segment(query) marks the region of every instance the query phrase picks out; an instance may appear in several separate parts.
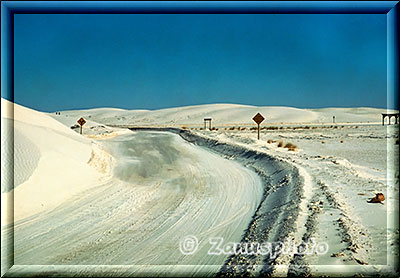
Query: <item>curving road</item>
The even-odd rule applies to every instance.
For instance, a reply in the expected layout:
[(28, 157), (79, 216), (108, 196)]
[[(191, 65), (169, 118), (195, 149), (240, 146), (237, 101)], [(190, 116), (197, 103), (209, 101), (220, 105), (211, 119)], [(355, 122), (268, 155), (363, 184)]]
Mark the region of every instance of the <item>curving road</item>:
[[(216, 265), (210, 271), (218, 271), (228, 256), (211, 256), (206, 253), (210, 250), (209, 237), (221, 237), (226, 241), (240, 242), (243, 235), (261, 199), (263, 190), (261, 179), (253, 172), (234, 161), (227, 160), (213, 153), (185, 141), (177, 135), (165, 132), (146, 132), (142, 131), (103, 141), (104, 146), (116, 159), (113, 177), (53, 210), (28, 221), (23, 221), (15, 224), (15, 265), (151, 265), (145, 269), (162, 272), (166, 270), (155, 266), (194, 265), (185, 269), (190, 273), (206, 271), (203, 265)], [(199, 242), (199, 247), (193, 255), (183, 255), (179, 248), (180, 240), (188, 235), (195, 235)]]

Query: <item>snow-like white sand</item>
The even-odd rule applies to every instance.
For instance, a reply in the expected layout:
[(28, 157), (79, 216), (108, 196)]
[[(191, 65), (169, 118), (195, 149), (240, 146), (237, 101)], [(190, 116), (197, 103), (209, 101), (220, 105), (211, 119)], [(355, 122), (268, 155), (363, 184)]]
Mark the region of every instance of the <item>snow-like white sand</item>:
[[(44, 113), (38, 112), (7, 101), (2, 98), (2, 122), (6, 125), (13, 126), (13, 130), (6, 128), (2, 129), (2, 138), (10, 138), (9, 133), (13, 132), (14, 148), (12, 148), (12, 141), (2, 142), (2, 169), (9, 172), (2, 173), (2, 199), (14, 198), (14, 221), (18, 221), (43, 211), (51, 210), (72, 196), (97, 184), (97, 180), (102, 176), (95, 168), (90, 166), (88, 162), (93, 154), (92, 141), (79, 135)], [(11, 212), (2, 215), (2, 224), (9, 223)], [(14, 168), (12, 168), (12, 156), (14, 156)]]
[[(136, 134), (130, 131), (106, 127), (89, 120), (82, 136), (68, 127), (75, 121), (63, 124), (46, 114), (22, 107), (3, 100), (5, 109), (14, 109), (14, 113), (3, 114), (2, 121), (12, 121), (15, 140), (14, 157), (14, 181), (5, 179), (3, 184), (10, 184), (1, 195), (4, 201), (13, 200), (14, 215), (5, 207), (1, 231), (6, 234), (12, 232), (10, 223), (14, 222), (14, 263), (21, 265), (88, 264), (169, 265), (210, 265), (212, 270), (190, 269), (192, 273), (208, 271), (216, 273), (225, 260), (227, 256), (207, 257), (208, 248), (204, 245), (209, 237), (218, 236), (230, 241), (239, 241), (261, 199), (263, 189), (260, 178), (256, 174), (236, 162), (231, 162), (187, 142), (177, 135), (156, 133)], [(202, 243), (194, 256), (185, 256), (179, 252), (179, 240), (194, 233)], [(8, 156), (7, 161), (12, 161), (12, 148), (5, 148)]]
[[(390, 272), (399, 255), (398, 244), (398, 231), (399, 179), (398, 158), (399, 154), (398, 135), (398, 126), (366, 125), (354, 125), (311, 126), (285, 127), (281, 129), (262, 130), (261, 140), (257, 140), (257, 131), (231, 129), (227, 128), (216, 131), (202, 130), (191, 131), (207, 138), (211, 138), (219, 142), (237, 145), (269, 154), (295, 165), (299, 169), (311, 176), (311, 191), (306, 194), (309, 198), (306, 212), (311, 222), (315, 222), (315, 227), (309, 229), (318, 242), (327, 242), (330, 247), (329, 252), (323, 256), (319, 255), (307, 256), (304, 261), (311, 266), (312, 273), (327, 274), (334, 274), (339, 271), (344, 275), (359, 273), (367, 274), (381, 268)], [(379, 192), (384, 193), (386, 200), (383, 204), (366, 203)], [(277, 146), (279, 141), (295, 144), (298, 148), (294, 151)], [(287, 269), (283, 272), (277, 271), (276, 275), (287, 275)], [(304, 189), (309, 184), (305, 180)]]
[[(212, 126), (237, 125), (254, 125), (252, 119), (255, 114), (260, 113), (267, 119), (262, 125), (275, 124), (310, 123), (315, 124), (328, 123), (332, 123), (334, 115), (336, 123), (382, 123), (381, 113), (393, 112), (385, 109), (367, 108), (335, 108), (313, 109), (300, 109), (288, 107), (259, 107), (246, 105), (228, 104), (208, 104), (202, 105), (154, 110), (125, 110), (108, 108), (68, 111), (63, 111), (59, 119), (68, 118), (84, 117), (90, 120), (105, 124), (120, 125), (179, 126), (203, 126), (203, 118), (212, 118)], [(392, 124), (394, 120), (392, 117)]]
[[(252, 218), (262, 199), (264, 186), (260, 174), (253, 171), (248, 162), (236, 158), (234, 153), (227, 159), (214, 152), (214, 145), (200, 147), (170, 132), (132, 131), (122, 128), (129, 126), (176, 127), (186, 126), (194, 136), (234, 146), (243, 150), (264, 154), (297, 170), (299, 181), (292, 181), (302, 188), (297, 210), (291, 212), (290, 217), (295, 217), (293, 231), (285, 235), (298, 241), (307, 236), (329, 243), (329, 252), (323, 256), (314, 254), (303, 258), (282, 255), (276, 258), (272, 275), (293, 275), (296, 262), (310, 270), (311, 274), (328, 274), (340, 270), (350, 275), (372, 271), (389, 271), (398, 252), (398, 223), (393, 221), (398, 213), (398, 126), (382, 126), (381, 113), (393, 112), (375, 108), (346, 108), (300, 109), (284, 107), (261, 107), (227, 104), (214, 104), (156, 110), (130, 110), (103, 108), (75, 111), (61, 111), (61, 115), (35, 111), (2, 99), (2, 128), (2, 153), (2, 233), (9, 234), (14, 223), (14, 237), (15, 262), (22, 265), (132, 265), (141, 266), (126, 271), (144, 275), (168, 269), (169, 273), (202, 274), (216, 274), (226, 262), (227, 256), (207, 256), (208, 247), (204, 244), (210, 237), (218, 236), (234, 242), (241, 241), (246, 229), (261, 225)], [(184, 256), (179, 251), (179, 242), (185, 235), (197, 235), (200, 242), (199, 250), (194, 256)], [(258, 111), (266, 117), (260, 141), (256, 140), (256, 131), (249, 128), (255, 126), (251, 119)], [(383, 204), (372, 204), (365, 202), (377, 192), (383, 192), (387, 198)], [(201, 130), (204, 117), (210, 117), (218, 130)], [(295, 144), (298, 148), (293, 152), (277, 146), (279, 140)], [(80, 117), (87, 119), (81, 136), (78, 128), (73, 128)], [(23, 266), (17, 271), (40, 271), (49, 269), (36, 269)], [(263, 271), (261, 266), (254, 266), (253, 271)], [(178, 265), (192, 265), (182, 271)], [(279, 184), (274, 191), (286, 187)], [(287, 219), (279, 218), (283, 225)], [(268, 138), (276, 142), (268, 144)], [(270, 193), (268, 201), (275, 195)], [(334, 115), (336, 123), (331, 123)]]
[[(16, 229), (15, 252), (15, 263), (23, 265), (83, 264), (156, 265), (215, 265), (216, 269), (225, 262), (226, 256), (208, 256), (208, 238), (219, 236), (228, 241), (239, 241), (261, 198), (262, 188), (259, 176), (235, 162), (228, 161), (186, 142), (177, 135), (166, 133), (141, 133), (120, 136), (107, 142), (107, 148), (117, 159), (115, 174), (116, 179), (111, 179), (106, 183), (88, 191), (67, 205), (54, 211), (50, 214), (30, 223), (18, 225)], [(184, 256), (179, 249), (179, 241), (189, 235), (195, 235), (199, 242), (199, 250), (191, 256)]]

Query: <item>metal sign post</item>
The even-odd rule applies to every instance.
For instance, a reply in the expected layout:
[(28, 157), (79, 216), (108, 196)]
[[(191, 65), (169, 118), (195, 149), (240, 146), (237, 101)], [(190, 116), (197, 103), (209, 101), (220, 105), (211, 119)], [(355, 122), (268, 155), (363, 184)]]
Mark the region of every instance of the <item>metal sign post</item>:
[(258, 113), (253, 117), (253, 121), (257, 123), (258, 127), (258, 140), (260, 140), (260, 123), (264, 121), (265, 118), (259, 113)]
[(82, 134), (82, 127), (86, 122), (82, 117), (77, 121), (80, 126), (80, 134)]

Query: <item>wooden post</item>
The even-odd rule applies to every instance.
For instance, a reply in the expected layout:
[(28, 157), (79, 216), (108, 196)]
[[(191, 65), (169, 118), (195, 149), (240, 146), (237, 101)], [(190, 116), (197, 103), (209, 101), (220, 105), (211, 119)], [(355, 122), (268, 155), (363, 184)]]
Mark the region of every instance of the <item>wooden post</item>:
[(258, 124), (258, 140), (260, 140), (260, 124)]
[(80, 126), (80, 134), (82, 134), (82, 126)]

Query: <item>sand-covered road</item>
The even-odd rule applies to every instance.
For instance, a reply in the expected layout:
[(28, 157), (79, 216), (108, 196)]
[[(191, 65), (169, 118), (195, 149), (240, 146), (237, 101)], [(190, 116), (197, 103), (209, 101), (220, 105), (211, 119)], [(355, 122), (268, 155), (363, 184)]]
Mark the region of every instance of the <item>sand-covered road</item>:
[[(263, 190), (261, 179), (252, 171), (236, 162), (224, 159), (213, 153), (185, 141), (177, 135), (165, 132), (133, 132), (103, 142), (106, 150), (112, 154), (116, 161), (113, 177), (96, 187), (86, 191), (59, 206), (51, 212), (27, 221), (21, 221), (15, 225), (15, 264), (20, 265), (167, 265), (215, 265), (215, 272), (220, 269), (227, 257), (206, 255), (210, 248), (209, 237), (223, 237), (225, 241), (239, 242), (255, 211), (260, 202)], [(192, 255), (183, 255), (179, 248), (180, 240), (189, 235), (195, 235), (199, 242), (199, 249)], [(192, 271), (200, 271), (198, 267)]]

